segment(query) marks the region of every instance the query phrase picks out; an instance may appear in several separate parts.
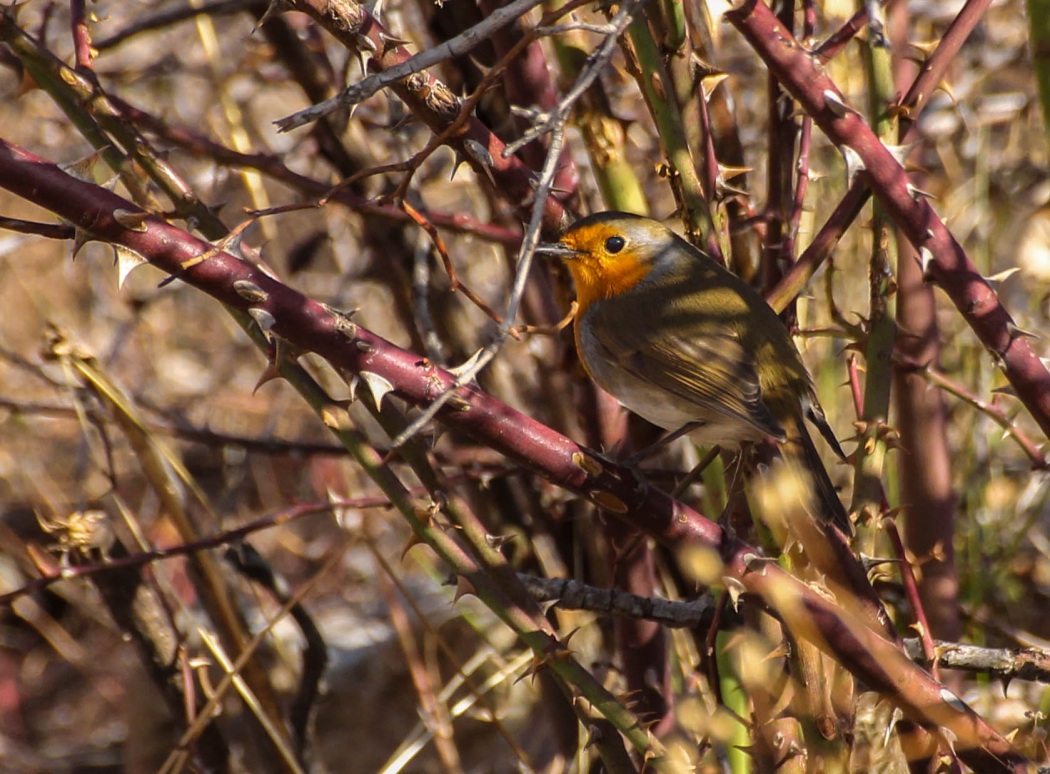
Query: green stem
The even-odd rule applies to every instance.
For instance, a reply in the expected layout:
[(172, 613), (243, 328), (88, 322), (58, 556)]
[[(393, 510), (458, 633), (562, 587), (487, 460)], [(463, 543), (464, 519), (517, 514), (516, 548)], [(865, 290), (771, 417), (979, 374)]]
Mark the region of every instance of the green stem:
[(686, 135), (681, 113), (674, 95), (674, 86), (661, 58), (660, 51), (649, 26), (647, 16), (643, 13), (634, 19), (627, 32), (637, 60), (638, 70), (635, 74), (654, 120), (670, 169), (672, 187), (676, 197), (688, 237), (694, 244), (706, 245), (713, 230), (707, 210), (707, 204)]
[[(859, 444), (855, 460), (855, 479), (852, 511), (859, 514), (860, 525), (870, 524), (881, 514), (885, 497), (882, 483), (886, 469), (887, 446), (885, 436), (889, 414), (892, 378), (892, 359), (896, 338), (895, 278), (897, 259), (897, 243), (894, 223), (877, 202), (873, 207), (873, 241), (869, 269), (869, 323), (865, 349), (866, 369)], [(869, 106), (872, 124), (881, 140), (887, 144), (896, 143), (897, 131), (896, 121), (887, 108), (895, 96), (892, 56), (889, 46), (871, 43), (863, 49), (869, 80)], [(858, 550), (874, 555), (876, 530), (860, 529)]]
[[(642, 215), (649, 215), (648, 200), (632, 164), (628, 161), (626, 153), (626, 135), (623, 123), (613, 116), (609, 102), (600, 84), (595, 84), (581, 98), (574, 116), (574, 122), (580, 130), (591, 162), (593, 173), (606, 208)], [(588, 55), (587, 43), (580, 30), (571, 30), (551, 38), (563, 81), (572, 81), (578, 76)], [(560, 4), (547, 3), (544, 7), (549, 12), (558, 8)]]

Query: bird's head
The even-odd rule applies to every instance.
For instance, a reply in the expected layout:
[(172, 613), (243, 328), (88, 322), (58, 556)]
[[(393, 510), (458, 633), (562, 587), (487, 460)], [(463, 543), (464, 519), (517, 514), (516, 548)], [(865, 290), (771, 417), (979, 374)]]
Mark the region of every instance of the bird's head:
[(576, 285), (580, 312), (596, 300), (610, 298), (629, 291), (663, 261), (673, 260), (677, 251), (673, 248), (681, 242), (670, 229), (658, 221), (622, 212), (602, 212), (582, 219), (571, 225), (556, 243), (537, 245), (537, 253), (559, 258), (564, 261), (572, 274)]

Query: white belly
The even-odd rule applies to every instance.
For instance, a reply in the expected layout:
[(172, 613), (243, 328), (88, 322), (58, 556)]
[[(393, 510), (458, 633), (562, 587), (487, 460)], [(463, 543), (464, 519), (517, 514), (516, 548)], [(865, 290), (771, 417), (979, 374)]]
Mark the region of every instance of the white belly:
[(599, 343), (589, 333), (589, 325), (583, 324), (579, 328), (577, 340), (581, 355), (595, 381), (627, 408), (652, 423), (671, 432), (695, 421), (703, 424), (689, 435), (695, 442), (705, 445), (720, 445), (727, 448), (736, 448), (741, 441), (759, 441), (764, 435), (752, 425), (670, 393), (649, 381), (613, 365)]

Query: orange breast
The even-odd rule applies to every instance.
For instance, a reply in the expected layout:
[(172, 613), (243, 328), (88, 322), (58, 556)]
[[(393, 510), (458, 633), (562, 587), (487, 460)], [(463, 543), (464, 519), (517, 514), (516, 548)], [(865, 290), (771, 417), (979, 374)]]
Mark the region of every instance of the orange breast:
[(604, 224), (597, 224), (568, 235), (562, 240), (565, 245), (582, 253), (566, 263), (575, 281), (580, 314), (595, 300), (613, 297), (628, 291), (646, 277), (652, 269), (652, 263), (641, 259), (631, 253), (629, 249), (617, 254), (608, 254), (602, 247), (608, 237), (617, 234), (615, 230)]

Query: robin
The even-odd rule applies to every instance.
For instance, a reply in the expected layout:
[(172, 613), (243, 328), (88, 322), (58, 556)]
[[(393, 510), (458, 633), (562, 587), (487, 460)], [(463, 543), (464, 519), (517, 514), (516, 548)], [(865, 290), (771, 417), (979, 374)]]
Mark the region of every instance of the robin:
[(731, 448), (772, 437), (779, 442), (783, 457), (801, 463), (811, 474), (823, 515), (850, 535), (851, 523), (806, 428), (806, 419), (813, 424), (840, 458), (845, 458), (818, 402), (811, 379), (782, 321), (754, 289), (661, 223), (640, 216), (610, 211), (583, 218), (570, 227), (556, 243), (538, 245), (537, 252), (563, 259), (575, 280), (578, 305), (574, 328), (578, 353), (591, 378), (628, 408), (663, 429), (675, 431), (691, 425), (690, 436), (700, 443)]

